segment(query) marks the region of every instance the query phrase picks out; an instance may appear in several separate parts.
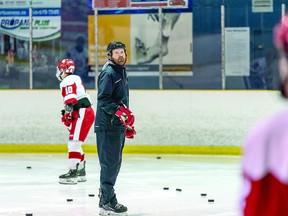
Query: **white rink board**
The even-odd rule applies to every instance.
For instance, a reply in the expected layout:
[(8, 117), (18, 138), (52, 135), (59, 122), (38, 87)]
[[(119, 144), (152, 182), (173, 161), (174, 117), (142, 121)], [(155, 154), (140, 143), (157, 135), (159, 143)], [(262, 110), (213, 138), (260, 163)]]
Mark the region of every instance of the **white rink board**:
[[(182, 90), (130, 90), (130, 107), (136, 116), (135, 127), (138, 133), (133, 140), (127, 140), (126, 145), (154, 145), (158, 146), (165, 145), (208, 146), (241, 146), (245, 135), (247, 131), (254, 123), (262, 118), (286, 107), (286, 102), (280, 96), (279, 92), (275, 91), (204, 91)], [(68, 137), (67, 129), (62, 125), (60, 113), (63, 106), (60, 90), (2, 90), (0, 93), (1, 102), (0, 123), (0, 144), (66, 144)], [(92, 128), (85, 143), (95, 145), (95, 136), (94, 131)], [(96, 107), (96, 90), (88, 90), (92, 100), (94, 111)]]

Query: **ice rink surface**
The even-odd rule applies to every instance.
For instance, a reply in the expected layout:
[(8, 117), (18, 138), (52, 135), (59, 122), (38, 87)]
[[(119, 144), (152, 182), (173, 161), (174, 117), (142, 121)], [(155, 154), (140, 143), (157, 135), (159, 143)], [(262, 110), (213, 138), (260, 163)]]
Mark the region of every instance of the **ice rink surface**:
[[(160, 155), (136, 155), (124, 154), (122, 167), (115, 188), (118, 201), (128, 207), (128, 216), (239, 216), (238, 200), (241, 188), (240, 175), (240, 156)], [(87, 182), (70, 185), (62, 185), (58, 183), (58, 176), (67, 172), (67, 154), (0, 154), (1, 165), (0, 184), (0, 216), (25, 216), (29, 214), (36, 216), (99, 216), (98, 202), (99, 174), (99, 165), (96, 153), (86, 155), (86, 162)], [(201, 194), (207, 194), (203, 198)], [(214, 202), (208, 202), (212, 198)], [(68, 198), (74, 200), (69, 202)]]

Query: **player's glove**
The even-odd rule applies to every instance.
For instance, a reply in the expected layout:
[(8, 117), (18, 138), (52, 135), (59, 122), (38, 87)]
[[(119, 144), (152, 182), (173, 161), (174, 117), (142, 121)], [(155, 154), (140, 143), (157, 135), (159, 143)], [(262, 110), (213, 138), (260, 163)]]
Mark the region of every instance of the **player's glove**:
[(135, 134), (136, 136), (136, 129), (135, 131), (134, 126), (128, 126), (127, 128), (126, 126), (125, 134), (126, 138), (133, 139), (134, 137)]
[(66, 113), (66, 115), (64, 110), (64, 114), (62, 111), (62, 118), (61, 119), (65, 126), (69, 127), (70, 126), (72, 122), (72, 118), (70, 114), (71, 113)]
[(125, 126), (132, 126), (134, 124), (135, 118), (132, 112), (127, 108), (123, 106), (119, 106), (121, 107), (117, 110), (115, 114), (120, 120), (124, 125)]
[(130, 110), (122, 103), (123, 106), (122, 106), (117, 110), (115, 114), (120, 120), (125, 127), (126, 127), (125, 132), (125, 137), (131, 139), (133, 139), (136, 134), (136, 130), (135, 130), (133, 125), (135, 120), (135, 118), (131, 110)]
[(67, 112), (63, 109), (62, 111), (61, 109), (61, 116), (62, 114), (61, 120), (64, 124), (65, 126), (69, 127), (74, 119), (80, 118), (79, 117), (79, 113), (77, 111)]

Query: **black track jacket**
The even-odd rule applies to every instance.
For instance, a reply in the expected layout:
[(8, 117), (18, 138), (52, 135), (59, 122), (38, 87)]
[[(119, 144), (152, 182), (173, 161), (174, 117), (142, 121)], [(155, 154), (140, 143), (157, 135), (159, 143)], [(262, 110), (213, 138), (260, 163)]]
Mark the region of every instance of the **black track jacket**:
[(108, 61), (103, 67), (101, 72), (98, 77), (98, 85), (97, 104), (97, 108), (95, 122), (95, 132), (98, 130), (112, 129), (113, 130), (125, 130), (125, 126), (121, 123), (119, 119), (115, 114), (116, 110), (120, 108), (122, 102), (129, 108), (129, 95), (128, 80), (126, 72), (126, 68), (116, 64), (110, 61)]

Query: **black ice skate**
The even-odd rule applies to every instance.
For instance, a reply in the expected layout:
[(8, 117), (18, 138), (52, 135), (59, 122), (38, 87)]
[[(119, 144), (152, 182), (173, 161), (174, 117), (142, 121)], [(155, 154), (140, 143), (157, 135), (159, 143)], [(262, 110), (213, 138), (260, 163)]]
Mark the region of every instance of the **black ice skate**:
[(113, 206), (109, 203), (104, 205), (103, 205), (101, 209), (100, 208), (100, 212), (99, 215), (102, 216), (128, 216), (127, 211), (127, 207), (121, 204), (117, 203), (117, 204)]
[(70, 169), (68, 173), (66, 174), (60, 175), (59, 178), (59, 183), (62, 184), (77, 184), (77, 175), (78, 165), (77, 163), (76, 169)]
[(77, 171), (77, 181), (80, 182), (85, 182), (86, 180), (86, 173), (85, 169), (86, 161), (84, 161), (84, 167), (82, 169), (78, 170)]
[(102, 197), (102, 191), (100, 187), (99, 190), (99, 195), (98, 193), (99, 201), (99, 206), (98, 204), (99, 208), (102, 208), (103, 206), (103, 197), (102, 199), (103, 195)]

